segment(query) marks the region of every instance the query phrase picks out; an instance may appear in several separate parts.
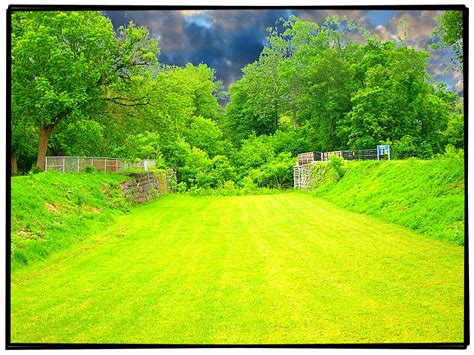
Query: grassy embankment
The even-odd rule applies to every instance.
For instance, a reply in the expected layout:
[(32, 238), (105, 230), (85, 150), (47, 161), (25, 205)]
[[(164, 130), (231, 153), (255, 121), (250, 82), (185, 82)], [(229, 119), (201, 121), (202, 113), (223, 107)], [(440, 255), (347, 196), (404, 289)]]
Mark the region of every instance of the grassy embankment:
[(114, 216), (128, 208), (125, 200), (119, 188), (119, 182), (126, 179), (124, 175), (99, 173), (93, 174), (61, 174), (48, 172), (34, 175), (13, 177), (11, 182), (11, 225), (12, 269), (43, 259), (51, 253), (61, 250), (83, 238), (96, 230), (113, 221)]
[(172, 195), (132, 209), (131, 213), (117, 217), (114, 224), (63, 252), (50, 257), (44, 262), (22, 268), (12, 275), (12, 296), (11, 333), (13, 342), (98, 343), (241, 343), (339, 343), (462, 342), (464, 305), (463, 272), (463, 247), (418, 235), (402, 227), (339, 208), (321, 199), (299, 192), (278, 194), (254, 196), (202, 196)]
[[(462, 245), (464, 240), (464, 172), (463, 161), (459, 159), (424, 161), (417, 160), (382, 162), (351, 162), (344, 165), (345, 175), (338, 182), (322, 177), (323, 184), (313, 193), (339, 206), (357, 212), (375, 216), (379, 219), (404, 226), (428, 236)], [(84, 238), (98, 228), (112, 222), (115, 216), (128, 208), (117, 184), (126, 177), (114, 174), (60, 174), (49, 173), (12, 178), (12, 269), (46, 258), (51, 253), (62, 250), (75, 242)]]
[(434, 238), (451, 242), (460, 245), (464, 245), (464, 163), (462, 159), (441, 159), (425, 161), (421, 160), (348, 162), (343, 165), (344, 175), (337, 183), (332, 178), (326, 179), (322, 178), (322, 184), (317, 187), (314, 194), (338, 206), (357, 212), (374, 216), (379, 219), (407, 227), (416, 232)]

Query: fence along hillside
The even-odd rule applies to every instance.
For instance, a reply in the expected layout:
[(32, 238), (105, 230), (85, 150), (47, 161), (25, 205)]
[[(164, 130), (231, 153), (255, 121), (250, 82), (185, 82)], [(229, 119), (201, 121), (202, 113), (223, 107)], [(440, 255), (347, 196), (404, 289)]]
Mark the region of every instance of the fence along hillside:
[[(311, 167), (314, 163), (331, 161), (330, 160), (332, 156), (337, 156), (347, 161), (378, 160), (390, 160), (392, 155), (389, 145), (380, 145), (375, 149), (349, 150), (322, 152), (307, 152), (298, 154), (298, 162), (293, 168), (294, 188), (306, 190), (310, 188), (313, 177), (313, 170)], [(412, 151), (399, 151), (394, 157), (397, 159), (403, 159), (416, 156), (416, 152)]]
[(136, 163), (128, 162), (120, 158), (100, 157), (87, 157), (65, 156), (47, 156), (45, 163), (45, 171), (54, 171), (62, 173), (81, 172), (85, 172), (88, 166), (93, 166), (97, 171), (108, 172), (119, 172), (129, 168), (139, 168), (147, 171), (154, 168), (156, 164), (155, 159), (146, 159)]

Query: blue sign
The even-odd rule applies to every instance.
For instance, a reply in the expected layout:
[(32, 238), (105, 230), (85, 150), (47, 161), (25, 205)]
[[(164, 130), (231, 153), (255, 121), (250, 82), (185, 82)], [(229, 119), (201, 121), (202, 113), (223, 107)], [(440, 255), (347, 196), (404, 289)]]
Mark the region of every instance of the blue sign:
[(377, 148), (377, 157), (379, 160), (381, 155), (382, 156), (388, 155), (388, 159), (390, 159), (390, 146), (388, 145), (378, 145)]

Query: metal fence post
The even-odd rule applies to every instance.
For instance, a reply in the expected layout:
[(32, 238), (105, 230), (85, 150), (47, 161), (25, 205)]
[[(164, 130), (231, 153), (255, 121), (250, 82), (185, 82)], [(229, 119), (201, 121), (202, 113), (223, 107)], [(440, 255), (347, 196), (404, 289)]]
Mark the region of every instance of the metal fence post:
[(47, 171), (48, 165), (48, 158), (46, 155), (45, 160), (45, 171)]
[(107, 172), (107, 158), (105, 158), (104, 169), (105, 167), (105, 172)]
[(77, 171), (80, 172), (80, 159), (78, 156), (77, 163)]
[(63, 174), (65, 171), (65, 156), (63, 156)]

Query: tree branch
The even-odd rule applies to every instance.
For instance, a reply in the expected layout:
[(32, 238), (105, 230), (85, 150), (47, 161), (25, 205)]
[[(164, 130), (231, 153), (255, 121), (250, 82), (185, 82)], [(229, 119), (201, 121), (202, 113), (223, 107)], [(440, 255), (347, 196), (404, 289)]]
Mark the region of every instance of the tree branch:
[[(139, 101), (145, 99), (145, 97), (138, 99), (135, 100), (121, 97), (107, 97), (103, 100), (107, 101), (123, 106), (135, 107), (136, 106), (145, 106), (150, 104), (150, 100), (148, 98), (148, 100), (144, 102)], [(121, 102), (120, 100), (126, 101), (126, 100), (130, 101), (128, 103), (126, 102)]]

